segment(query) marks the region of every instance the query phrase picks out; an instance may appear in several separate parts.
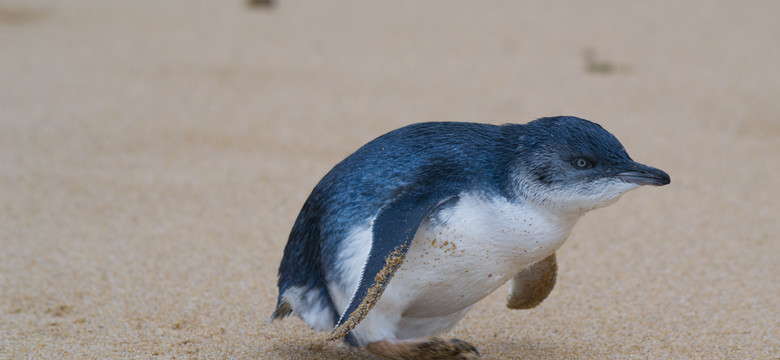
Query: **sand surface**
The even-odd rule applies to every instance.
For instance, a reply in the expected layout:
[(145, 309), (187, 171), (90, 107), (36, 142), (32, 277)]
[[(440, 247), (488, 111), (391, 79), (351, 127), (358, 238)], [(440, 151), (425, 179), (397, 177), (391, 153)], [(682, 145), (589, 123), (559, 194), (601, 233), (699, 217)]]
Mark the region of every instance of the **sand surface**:
[(0, 359), (231, 358), (369, 359), (365, 353), (325, 339), (294, 318), (268, 325), (276, 295), (276, 272), (291, 225), (310, 190), (328, 169), (365, 142), (391, 129), (421, 121), (526, 122), (541, 116), (571, 114), (597, 121), (619, 137), (634, 159), (667, 170), (673, 183), (663, 188), (643, 188), (625, 195), (616, 205), (586, 215), (559, 253), (559, 280), (550, 297), (537, 309), (515, 312), (504, 307), (505, 287), (484, 300), (448, 335), (474, 343), (486, 359), (721, 358), (779, 359), (780, 341), (780, 2), (774, 1), (596, 1), (282, 1), (271, 10), (250, 9), (241, 1), (86, 1), (0, 0)]

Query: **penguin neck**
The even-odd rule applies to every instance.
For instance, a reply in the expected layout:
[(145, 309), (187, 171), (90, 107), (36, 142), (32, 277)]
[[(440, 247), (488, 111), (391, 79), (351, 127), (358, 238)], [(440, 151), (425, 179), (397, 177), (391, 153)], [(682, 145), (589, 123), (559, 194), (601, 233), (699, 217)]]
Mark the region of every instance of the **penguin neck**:
[(541, 204), (526, 200), (526, 205), (532, 208), (538, 213), (543, 214), (548, 221), (556, 223), (563, 228), (567, 228), (571, 229), (582, 216), (587, 212), (579, 208), (572, 209), (561, 207), (555, 207), (545, 206), (548, 204)]
[(550, 255), (556, 251), (569, 237), (574, 226), (585, 213), (585, 211), (573, 210), (557, 207), (551, 207), (529, 201), (525, 201), (523, 205), (530, 211), (528, 212), (537, 214), (536, 227), (540, 229), (544, 229), (545, 235), (548, 239), (550, 245), (543, 254), (539, 254), (540, 259)]
[(575, 223), (589, 210), (578, 206), (574, 206), (566, 201), (557, 201), (554, 196), (551, 196), (550, 191), (529, 180), (528, 175), (518, 171), (512, 171), (503, 184), (507, 198), (514, 202), (519, 203), (542, 215), (546, 219), (552, 223), (559, 225), (561, 228), (571, 230)]

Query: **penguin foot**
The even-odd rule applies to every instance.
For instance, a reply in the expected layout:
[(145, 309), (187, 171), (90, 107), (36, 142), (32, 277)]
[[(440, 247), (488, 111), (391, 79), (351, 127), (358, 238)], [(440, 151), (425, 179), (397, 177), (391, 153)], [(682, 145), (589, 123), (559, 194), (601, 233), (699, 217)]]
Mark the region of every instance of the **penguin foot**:
[(511, 309), (530, 309), (535, 307), (541, 303), (551, 292), (556, 282), (557, 272), (557, 263), (555, 253), (529, 267), (515, 275), (509, 282), (509, 293), (506, 306)]
[(370, 343), (365, 347), (369, 352), (383, 359), (401, 359), (405, 360), (409, 359), (430, 360), (464, 360), (479, 359), (480, 355), (476, 348), (467, 342), (456, 339), (444, 339), (433, 337), (423, 338), (403, 340), (383, 340)]

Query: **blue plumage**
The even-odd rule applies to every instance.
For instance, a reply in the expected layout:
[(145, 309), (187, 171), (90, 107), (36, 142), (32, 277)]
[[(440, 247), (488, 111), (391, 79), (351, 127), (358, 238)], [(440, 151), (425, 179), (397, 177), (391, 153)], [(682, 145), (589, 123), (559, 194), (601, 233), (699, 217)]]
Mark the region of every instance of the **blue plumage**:
[[(387, 133), (366, 144), (334, 167), (316, 186), (303, 206), (291, 232), (279, 270), (279, 300), (272, 319), (286, 316), (294, 312), (320, 331), (337, 326), (333, 338), (348, 334), (367, 314), (377, 301), (413, 243), (432, 236), (430, 229), (448, 225), (436, 215), (449, 211), (467, 211), (459, 207), (461, 196), (477, 199), (476, 205), (499, 201), (519, 213), (545, 207), (559, 211), (561, 220), (574, 213), (572, 224), (587, 210), (607, 204), (637, 185), (662, 185), (668, 183), (668, 175), (659, 170), (633, 162), (617, 139), (595, 123), (573, 117), (541, 118), (524, 125), (510, 124), (498, 126), (485, 124), (442, 122), (414, 124)], [(345, 242), (360, 229), (370, 227), (372, 235), (365, 240), (348, 240), (371, 249), (366, 258), (357, 260), (364, 264), (358, 285), (352, 279), (358, 274), (348, 274), (343, 263), (354, 255), (347, 248), (355, 244)], [(373, 337), (361, 334), (355, 339), (349, 334), (347, 341), (365, 346)], [(534, 254), (533, 263), (551, 254)], [(399, 255), (395, 268), (389, 265), (394, 255)], [(491, 241), (491, 229), (484, 230), (486, 241)], [(345, 309), (345, 291), (352, 294)], [(403, 293), (403, 284), (393, 285)], [(405, 331), (395, 329), (397, 338)]]
[(336, 250), (354, 224), (365, 222), (374, 216), (398, 194), (403, 192), (420, 177), (436, 178), (442, 176), (448, 176), (457, 171), (472, 175), (473, 186), (487, 186), (503, 176), (495, 163), (496, 157), (508, 157), (512, 150), (510, 146), (500, 141), (502, 131), (498, 126), (482, 124), (444, 122), (434, 122), (409, 125), (386, 134), (366, 144), (334, 167), (316, 186), (305, 203), (292, 229), (279, 271), (279, 307), (274, 317), (289, 315), (289, 311), (282, 310), (282, 295), (289, 286), (300, 286), (321, 291), (323, 305), (332, 310), (336, 319), (341, 315), (333, 306), (325, 285), (328, 274), (324, 269), (332, 269), (337, 259)]

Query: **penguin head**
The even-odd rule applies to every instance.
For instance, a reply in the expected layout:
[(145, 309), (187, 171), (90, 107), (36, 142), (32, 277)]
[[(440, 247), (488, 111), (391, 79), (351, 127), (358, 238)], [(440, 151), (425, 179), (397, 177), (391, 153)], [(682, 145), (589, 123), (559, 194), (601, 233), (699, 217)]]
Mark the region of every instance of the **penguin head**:
[(510, 172), (514, 191), (524, 200), (544, 207), (580, 213), (613, 204), (623, 193), (643, 185), (661, 186), (670, 183), (670, 177), (661, 170), (633, 161), (618, 140), (610, 133), (597, 124), (586, 120), (574, 117), (562, 116), (563, 117), (542, 118), (524, 125), (519, 133)]

